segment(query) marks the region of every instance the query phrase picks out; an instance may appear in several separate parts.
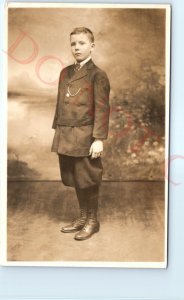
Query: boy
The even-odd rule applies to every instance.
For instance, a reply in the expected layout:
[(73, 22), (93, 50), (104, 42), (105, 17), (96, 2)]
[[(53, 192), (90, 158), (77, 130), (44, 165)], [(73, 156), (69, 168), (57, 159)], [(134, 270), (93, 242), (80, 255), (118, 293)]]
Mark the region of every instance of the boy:
[(94, 64), (91, 58), (91, 53), (94, 48), (94, 36), (90, 29), (84, 27), (74, 28), (70, 35), (71, 50), (75, 59), (75, 63), (63, 69), (60, 74), (57, 102), (56, 110), (52, 128), (56, 129), (52, 147), (52, 151), (58, 153), (62, 182), (67, 186), (71, 186), (75, 188), (80, 210), (80, 216), (70, 224), (65, 226), (60, 231), (64, 233), (77, 232), (74, 238), (81, 241), (89, 238), (95, 233), (99, 231), (100, 225), (97, 216), (99, 189), (102, 178), (102, 170), (101, 155), (103, 151), (103, 140), (107, 138), (108, 133), (109, 115), (110, 108), (109, 101), (110, 85), (106, 74)]

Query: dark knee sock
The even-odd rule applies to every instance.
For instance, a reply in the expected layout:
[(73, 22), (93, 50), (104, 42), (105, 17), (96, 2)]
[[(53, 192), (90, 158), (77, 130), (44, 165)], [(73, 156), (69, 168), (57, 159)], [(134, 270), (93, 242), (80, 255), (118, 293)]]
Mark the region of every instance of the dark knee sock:
[(79, 206), (81, 207), (85, 207), (87, 206), (89, 210), (92, 209), (96, 210), (97, 212), (98, 206), (99, 190), (99, 186), (97, 185), (87, 188), (83, 189), (81, 189), (77, 187), (75, 188), (76, 190), (77, 197), (79, 202)]
[(99, 190), (99, 186), (97, 185), (89, 188), (88, 187), (87, 194), (88, 210), (93, 210), (97, 211), (98, 207)]
[(83, 189), (81, 189), (77, 187), (75, 187), (75, 189), (78, 201), (80, 208), (87, 208), (87, 202), (85, 197), (85, 193), (84, 193)]

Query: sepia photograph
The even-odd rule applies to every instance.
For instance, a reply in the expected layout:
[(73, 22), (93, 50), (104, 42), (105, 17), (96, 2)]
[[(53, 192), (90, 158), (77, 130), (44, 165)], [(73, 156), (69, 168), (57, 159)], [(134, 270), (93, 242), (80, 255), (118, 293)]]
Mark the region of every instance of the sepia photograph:
[(7, 20), (6, 43), (3, 56), (7, 61), (7, 171), (5, 175), (7, 183), (7, 196), (3, 223), (7, 224), (3, 238), (3, 265), (106, 267), (145, 268), (167, 268), (168, 185), (170, 69), (170, 5), (85, 4), (37, 3), (8, 3), (6, 8)]

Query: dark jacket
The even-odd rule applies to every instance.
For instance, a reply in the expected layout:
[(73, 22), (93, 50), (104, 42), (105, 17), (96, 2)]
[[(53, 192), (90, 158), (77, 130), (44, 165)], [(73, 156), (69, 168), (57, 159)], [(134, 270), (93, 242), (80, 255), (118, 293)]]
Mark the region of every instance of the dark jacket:
[[(62, 70), (60, 76), (58, 90), (57, 104), (52, 128), (57, 129), (59, 126), (62, 131), (62, 140), (60, 144), (60, 151), (57, 151), (58, 145), (57, 146), (59, 135), (57, 131), (56, 136), (52, 150), (62, 154), (73, 155), (73, 149), (76, 145), (66, 145), (68, 140), (71, 142), (74, 137), (78, 147), (82, 146), (82, 150), (76, 152), (80, 155), (88, 154), (92, 140), (97, 139), (106, 139), (108, 135), (109, 115), (110, 110), (109, 101), (110, 85), (106, 73), (99, 68), (90, 59), (79, 71), (75, 72), (74, 67), (76, 65), (71, 65)], [(66, 140), (64, 137), (65, 133), (67, 133)], [(68, 135), (71, 131), (71, 136)]]

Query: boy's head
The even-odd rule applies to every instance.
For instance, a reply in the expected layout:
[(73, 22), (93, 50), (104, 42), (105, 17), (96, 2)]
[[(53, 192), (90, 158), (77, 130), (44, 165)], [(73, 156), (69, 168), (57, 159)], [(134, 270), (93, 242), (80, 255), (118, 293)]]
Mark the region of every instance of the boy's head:
[(80, 62), (86, 59), (90, 56), (91, 52), (93, 49), (95, 44), (94, 43), (94, 36), (91, 30), (87, 28), (83, 27), (78, 27), (73, 30), (70, 35), (70, 40), (72, 53), (75, 58), (78, 62)]

